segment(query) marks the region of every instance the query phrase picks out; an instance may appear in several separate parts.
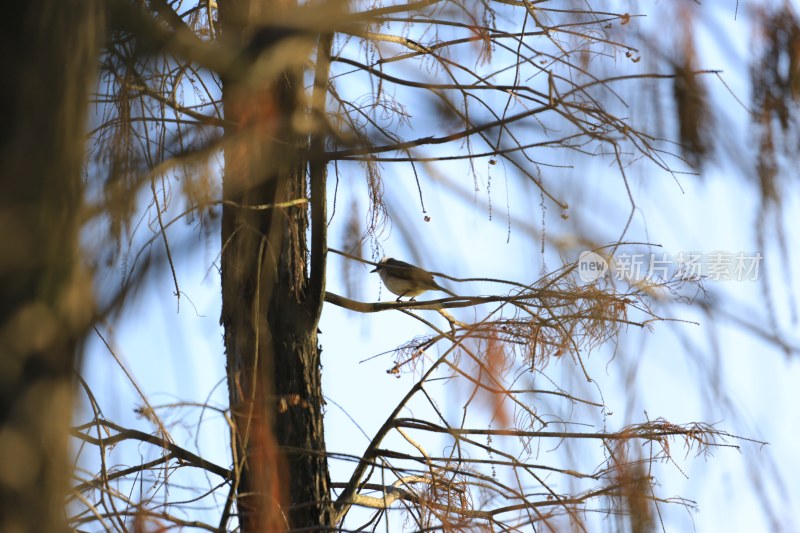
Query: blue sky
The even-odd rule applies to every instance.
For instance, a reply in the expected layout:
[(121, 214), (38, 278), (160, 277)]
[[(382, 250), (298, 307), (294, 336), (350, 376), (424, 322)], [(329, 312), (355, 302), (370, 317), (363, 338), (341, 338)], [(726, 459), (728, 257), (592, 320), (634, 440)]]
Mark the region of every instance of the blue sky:
[[(674, 423), (702, 421), (741, 436), (769, 442), (769, 446), (732, 440), (742, 449), (717, 449), (710, 458), (685, 452), (678, 441), (671, 450), (675, 464), (658, 464), (659, 493), (667, 497), (680, 495), (698, 502), (700, 513), (688, 512), (678, 505), (661, 507), (666, 531), (772, 530), (778, 525), (789, 531), (800, 529), (799, 459), (794, 451), (800, 425), (798, 410), (800, 369), (795, 356), (788, 358), (732, 322), (714, 321), (688, 306), (662, 307), (668, 317), (695, 322), (657, 322), (652, 331), (624, 330), (619, 340), (584, 355), (595, 385), (581, 384), (574, 364), (565, 359), (550, 364), (549, 372), (590, 396), (601, 392), (611, 414), (601, 421), (611, 431), (633, 422), (663, 417)], [(427, 212), (421, 212), (413, 174), (403, 165), (384, 165), (387, 209), (393, 225), (377, 239), (387, 254), (458, 277), (494, 277), (529, 283), (581, 253), (575, 237), (588, 236), (600, 245), (619, 238), (631, 209), (618, 171), (605, 160), (586, 162), (574, 157), (558, 160), (574, 169), (547, 169), (546, 182), (570, 201), (566, 213), (549, 206), (543, 214), (539, 192), (504, 165), (478, 161), (474, 178), (463, 164), (438, 165), (421, 187)], [(179, 223), (167, 233), (182, 253), (175, 255), (182, 295), (178, 313), (169, 272), (162, 270), (111, 324), (99, 327), (152, 405), (191, 401), (224, 407), (227, 402), (219, 311), (218, 242)], [(663, 171), (638, 163), (629, 170), (631, 189), (638, 206), (626, 240), (661, 244), (663, 251), (762, 251), (780, 327), (792, 332), (791, 305), (796, 305), (797, 281), (771, 241), (765, 250), (756, 250), (754, 227), (758, 206), (755, 189), (741, 178), (735, 165), (718, 165), (700, 178), (681, 175), (677, 180)], [(322, 332), (324, 392), (329, 399), (326, 417), (329, 450), (360, 454), (370, 437), (413, 383), (416, 374), (388, 375), (392, 356), (373, 357), (427, 332), (421, 324), (395, 311), (363, 316), (326, 304), (320, 327)], [(107, 418), (151, 433), (153, 424), (133, 414), (139, 395), (101, 342), (89, 340), (84, 373)], [(162, 411), (175, 436), (225, 467), (229, 464), (225, 424), (220, 414), (184, 404)], [(757, 282), (707, 282), (709, 297), (758, 325), (767, 322), (763, 285)], [(703, 60), (703, 67), (726, 63), (724, 78), (739, 96), (746, 96), (746, 71), (715, 51)], [(351, 279), (364, 301), (394, 299), (367, 270), (357, 266)], [(343, 189), (359, 201), (360, 219), (364, 220), (363, 181), (356, 166), (344, 166)], [(337, 202), (338, 217), (331, 226), (330, 246), (340, 249), (351, 198), (344, 193)], [(328, 291), (347, 295), (341, 257), (329, 257)], [(437, 390), (447, 415), (457, 417), (464, 388)], [(798, 242), (797, 229), (791, 226), (788, 214), (800, 212), (796, 193), (785, 200), (787, 242)], [(747, 147), (751, 141), (746, 125), (734, 111), (733, 140)], [(735, 109), (737, 105), (713, 76), (707, 81), (724, 108)], [(483, 284), (457, 285), (456, 293), (491, 294), (499, 287)], [(720, 23), (734, 35), (748, 36), (749, 24), (726, 17)], [(698, 41), (704, 50), (715, 50), (713, 34), (700, 30)], [(546, 449), (541, 456), (556, 462), (574, 458), (577, 450), (566, 450), (563, 458)], [(761, 499), (769, 499), (782, 523), (771, 523)], [(343, 482), (347, 464), (332, 463), (332, 476)], [(612, 524), (595, 515), (597, 527), (613, 531)], [(202, 418), (199, 439), (189, 427)], [(441, 316), (423, 311), (424, 316), (442, 325)], [(591, 455), (580, 466), (588, 469), (598, 458)], [(732, 39), (744, 55), (745, 39)], [(153, 453), (140, 447), (128, 457)], [(425, 443), (433, 450), (442, 444), (434, 439)], [(699, 349), (691, 354), (680, 339)], [(466, 310), (459, 317), (476, 318)], [(790, 247), (790, 264), (797, 253)]]

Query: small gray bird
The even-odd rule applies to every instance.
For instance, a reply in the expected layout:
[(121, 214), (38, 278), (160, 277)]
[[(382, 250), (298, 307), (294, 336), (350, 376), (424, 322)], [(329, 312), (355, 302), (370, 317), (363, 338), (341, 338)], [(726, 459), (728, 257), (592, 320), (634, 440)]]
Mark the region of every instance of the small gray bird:
[(399, 296), (396, 301), (405, 296), (409, 296), (412, 302), (417, 296), (428, 290), (440, 290), (456, 298), (454, 293), (438, 284), (434, 279), (432, 274), (423, 269), (408, 263), (388, 257), (383, 257), (378, 265), (372, 272), (378, 272), (384, 284), (389, 291)]

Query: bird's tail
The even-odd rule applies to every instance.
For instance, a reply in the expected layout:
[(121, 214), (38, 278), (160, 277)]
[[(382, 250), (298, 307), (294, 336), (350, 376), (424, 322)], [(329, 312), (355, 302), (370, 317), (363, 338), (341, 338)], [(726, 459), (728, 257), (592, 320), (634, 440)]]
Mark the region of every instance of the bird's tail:
[(437, 283), (437, 287), (436, 288), (441, 291), (446, 293), (452, 297), (458, 297), (458, 295), (448, 289), (443, 287)]

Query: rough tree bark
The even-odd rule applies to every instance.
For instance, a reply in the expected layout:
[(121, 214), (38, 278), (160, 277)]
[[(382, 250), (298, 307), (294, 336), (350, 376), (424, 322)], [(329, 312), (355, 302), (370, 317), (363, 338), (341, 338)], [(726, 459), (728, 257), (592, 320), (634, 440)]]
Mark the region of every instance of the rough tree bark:
[(0, 143), (0, 531), (66, 531), (63, 506), (69, 480), (70, 464), (67, 454), (67, 433), (72, 414), (73, 372), (75, 368), (77, 348), (93, 315), (90, 277), (80, 263), (78, 241), (83, 190), (81, 172), (84, 157), (88, 95), (100, 42), (100, 17), (95, 2), (83, 0), (40, 0), (7, 4), (0, 22), (0, 50), (4, 79), (0, 87), (3, 126)]
[[(235, 426), (235, 495), (242, 532), (311, 528), (324, 530), (331, 525), (332, 511), (323, 431), (320, 352), (317, 342), (317, 328), (324, 286), (321, 275), (319, 234), (312, 238), (312, 277), (309, 273), (308, 217), (324, 220), (324, 197), (313, 197), (307, 186), (310, 144), (307, 136), (295, 132), (296, 116), (304, 110), (302, 69), (291, 67), (272, 79), (260, 79), (255, 75), (224, 79), (223, 95), (228, 141), (225, 146), (224, 205), (222, 224), (222, 323), (224, 327), (230, 400)], [(224, 44), (247, 50), (244, 61), (251, 61), (292, 32), (266, 29), (265, 9), (281, 10), (277, 2), (265, 5), (247, 0), (220, 1), (221, 32)], [(312, 181), (311, 191), (324, 191), (324, 172)], [(270, 208), (262, 206), (288, 203), (293, 204)]]

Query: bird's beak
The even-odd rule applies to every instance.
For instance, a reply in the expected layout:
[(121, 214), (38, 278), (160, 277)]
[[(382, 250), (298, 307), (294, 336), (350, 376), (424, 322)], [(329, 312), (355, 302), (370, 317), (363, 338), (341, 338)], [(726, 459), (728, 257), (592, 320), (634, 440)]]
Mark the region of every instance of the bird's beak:
[(372, 273), (377, 272), (380, 268), (379, 266), (377, 267), (371, 271), (369, 272)]

